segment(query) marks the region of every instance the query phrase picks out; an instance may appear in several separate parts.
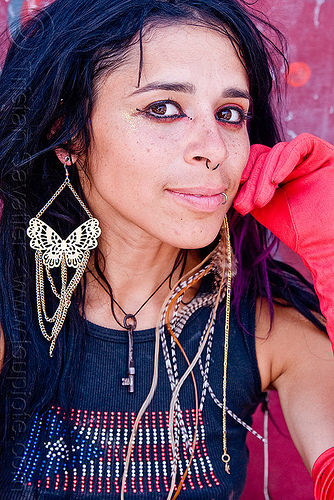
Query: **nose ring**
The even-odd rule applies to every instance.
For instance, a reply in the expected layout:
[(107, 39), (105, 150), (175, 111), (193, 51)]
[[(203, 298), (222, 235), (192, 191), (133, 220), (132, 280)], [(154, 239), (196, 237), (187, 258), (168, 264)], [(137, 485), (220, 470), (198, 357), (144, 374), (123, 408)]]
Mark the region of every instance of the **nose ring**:
[[(210, 169), (209, 164), (209, 162), (212, 162), (208, 159), (206, 159), (206, 163), (204, 164), (206, 164), (206, 168), (209, 169)], [(212, 171), (216, 170), (219, 166), (220, 164), (218, 163), (213, 169), (212, 167)]]

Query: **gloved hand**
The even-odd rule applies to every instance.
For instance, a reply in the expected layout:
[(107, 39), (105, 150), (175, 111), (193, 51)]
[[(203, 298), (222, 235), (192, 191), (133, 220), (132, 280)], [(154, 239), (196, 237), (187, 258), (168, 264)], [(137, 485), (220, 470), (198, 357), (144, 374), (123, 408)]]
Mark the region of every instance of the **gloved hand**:
[(251, 145), (250, 157), (242, 177), (243, 184), (234, 202), (234, 208), (243, 215), (250, 212), (260, 223), (266, 227), (284, 243), (299, 255), (312, 274), (321, 309), (327, 320), (327, 329), (334, 351), (334, 146), (323, 140), (309, 134), (301, 134), (288, 143), (280, 143), (272, 148), (261, 145)]

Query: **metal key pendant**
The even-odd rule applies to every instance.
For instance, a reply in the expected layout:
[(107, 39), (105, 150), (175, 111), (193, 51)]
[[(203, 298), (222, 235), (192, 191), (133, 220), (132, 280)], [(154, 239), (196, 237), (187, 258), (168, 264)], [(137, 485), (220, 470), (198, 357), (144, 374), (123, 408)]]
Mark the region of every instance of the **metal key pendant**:
[(134, 359), (133, 335), (134, 330), (136, 329), (137, 323), (135, 316), (128, 313), (124, 318), (123, 323), (128, 332), (128, 377), (122, 379), (122, 385), (128, 386), (128, 392), (133, 393), (134, 391), (134, 378), (135, 374)]

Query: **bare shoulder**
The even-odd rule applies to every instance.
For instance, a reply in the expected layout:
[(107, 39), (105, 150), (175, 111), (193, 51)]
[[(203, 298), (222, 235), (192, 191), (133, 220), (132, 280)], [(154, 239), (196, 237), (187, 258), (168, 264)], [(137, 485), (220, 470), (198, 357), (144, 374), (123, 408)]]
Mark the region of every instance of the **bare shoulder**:
[(270, 313), (267, 301), (263, 300), (258, 300), (256, 318), (256, 348), (257, 356), (262, 383), (262, 388), (266, 389), (274, 386), (279, 377), (283, 374), (293, 370), (297, 367), (301, 367), (305, 364), (325, 360), (333, 362), (334, 358), (329, 338), (296, 310), (292, 307), (280, 305), (274, 305), (274, 319), (270, 330)]
[(291, 307), (275, 306), (273, 325), (269, 335), (270, 317), (268, 305), (264, 302), (257, 307), (256, 348), (263, 390), (272, 388), (277, 390), (285, 418), (292, 438), (310, 472), (314, 462), (319, 455), (334, 444), (334, 358), (331, 344), (329, 338), (295, 310)]

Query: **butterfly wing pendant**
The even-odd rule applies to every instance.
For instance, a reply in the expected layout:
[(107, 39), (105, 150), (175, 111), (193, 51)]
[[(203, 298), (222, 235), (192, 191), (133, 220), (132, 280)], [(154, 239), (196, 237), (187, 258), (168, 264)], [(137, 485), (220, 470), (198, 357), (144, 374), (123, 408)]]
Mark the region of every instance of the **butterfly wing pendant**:
[(43, 251), (43, 263), (48, 268), (55, 268), (61, 265), (62, 256), (65, 255), (66, 262), (69, 267), (78, 268), (84, 256), (85, 251), (96, 248), (98, 243), (97, 239), (101, 233), (98, 220), (94, 218), (90, 218), (78, 227), (64, 240), (50, 226), (40, 219), (35, 217), (30, 220), (27, 231), (27, 235), (31, 238), (30, 245), (33, 249)]

